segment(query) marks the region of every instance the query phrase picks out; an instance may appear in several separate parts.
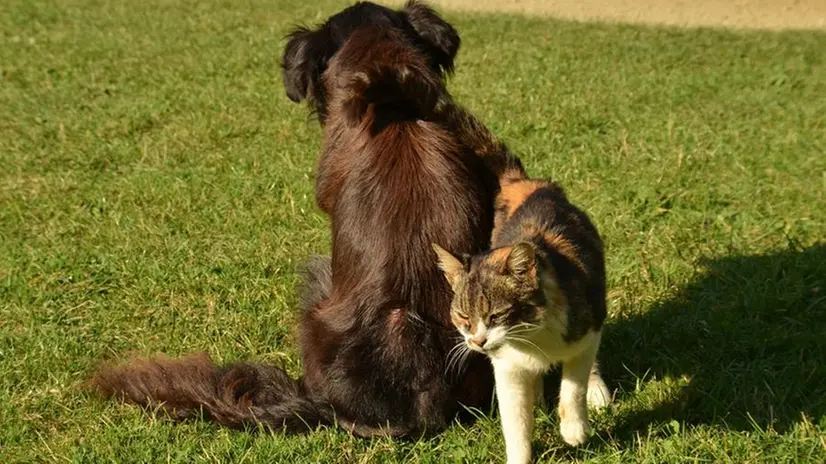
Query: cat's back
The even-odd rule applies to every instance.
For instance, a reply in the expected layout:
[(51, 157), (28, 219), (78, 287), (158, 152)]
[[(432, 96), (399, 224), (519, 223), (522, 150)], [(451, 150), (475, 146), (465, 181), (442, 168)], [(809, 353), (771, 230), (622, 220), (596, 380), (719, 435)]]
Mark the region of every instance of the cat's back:
[(596, 228), (587, 214), (571, 202), (562, 188), (552, 182), (541, 180), (521, 180), (503, 186), (497, 199), (497, 226), (493, 233), (493, 248), (512, 245), (522, 241), (540, 242), (553, 260), (556, 266), (571, 267), (598, 282), (604, 281), (604, 262), (602, 241)]
[(601, 241), (598, 233), (587, 214), (569, 201), (564, 190), (553, 182), (534, 179), (520, 179), (502, 185), (496, 200), (496, 227), (493, 234), (493, 248), (515, 243), (529, 236), (545, 235), (547, 239), (553, 241), (553, 237), (562, 237), (574, 241), (576, 245), (588, 248), (597, 247), (601, 252)]

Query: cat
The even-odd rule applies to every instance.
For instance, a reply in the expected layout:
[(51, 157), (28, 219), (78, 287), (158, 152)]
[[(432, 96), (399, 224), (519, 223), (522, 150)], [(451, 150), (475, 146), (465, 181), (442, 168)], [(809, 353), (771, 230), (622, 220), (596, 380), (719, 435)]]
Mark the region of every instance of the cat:
[(606, 291), (603, 246), (598, 232), (586, 214), (568, 201), (563, 190), (553, 183), (516, 177), (504, 181), (496, 198), (496, 216), (490, 251), (457, 258), (437, 244), (433, 244), (441, 268), (454, 293), (451, 308), (452, 322), (464, 338), (467, 348), (485, 354), (493, 364), (496, 392), (509, 464), (530, 463), (534, 405), (543, 398), (542, 377), (556, 363), (562, 363), (562, 377), (559, 398), (560, 429), (563, 440), (573, 446), (584, 444), (589, 434), (588, 405), (599, 408), (608, 404), (611, 396), (596, 367), (595, 361), (606, 316)]

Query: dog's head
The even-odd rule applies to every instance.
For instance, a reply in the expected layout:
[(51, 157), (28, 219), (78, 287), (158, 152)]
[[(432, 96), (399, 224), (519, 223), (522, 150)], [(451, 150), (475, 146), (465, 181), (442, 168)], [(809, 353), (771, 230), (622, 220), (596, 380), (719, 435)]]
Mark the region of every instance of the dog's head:
[(290, 34), (282, 59), (283, 80), (287, 96), (294, 102), (306, 101), (322, 121), (326, 114), (327, 97), (322, 78), (328, 63), (354, 31), (365, 25), (391, 27), (401, 32), (409, 41), (411, 46), (419, 49), (429, 58), (432, 69), (442, 76), (453, 71), (454, 59), (460, 45), (460, 39), (456, 30), (433, 10), (419, 1), (411, 0), (402, 9), (397, 11), (369, 2), (360, 2), (340, 12), (315, 29), (299, 27)]

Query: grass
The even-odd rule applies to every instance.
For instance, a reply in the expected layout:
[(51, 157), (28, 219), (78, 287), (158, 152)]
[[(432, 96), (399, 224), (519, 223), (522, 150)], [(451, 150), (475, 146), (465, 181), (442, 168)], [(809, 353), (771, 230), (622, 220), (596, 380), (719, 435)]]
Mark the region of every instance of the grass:
[[(179, 354), (204, 349), (221, 361), (245, 359), (284, 364), (295, 376), (301, 371), (293, 334), (297, 266), (311, 254), (329, 251), (328, 223), (313, 205), (312, 178), (321, 140), (318, 125), (284, 96), (278, 65), (283, 35), (294, 22), (316, 22), (344, 6), (342, 2), (113, 0), (7, 1), (0, 18), (0, 462), (471, 462), (502, 461), (504, 453), (496, 419), (486, 416), (471, 428), (454, 427), (436, 439), (405, 442), (359, 440), (329, 428), (302, 438), (233, 432), (203, 423), (169, 424), (128, 406), (98, 401), (77, 390), (99, 362), (131, 351)], [(607, 242), (611, 316), (602, 351), (604, 370), (619, 394), (612, 409), (594, 418), (595, 434), (583, 449), (569, 451), (558, 436), (555, 416), (540, 413), (535, 442), (540, 461), (585, 460), (596, 462), (821, 462), (826, 460), (826, 215), (826, 34), (813, 32), (763, 33), (616, 26), (449, 13), (464, 38), (451, 91), (515, 149), (533, 174), (555, 178), (591, 213)]]

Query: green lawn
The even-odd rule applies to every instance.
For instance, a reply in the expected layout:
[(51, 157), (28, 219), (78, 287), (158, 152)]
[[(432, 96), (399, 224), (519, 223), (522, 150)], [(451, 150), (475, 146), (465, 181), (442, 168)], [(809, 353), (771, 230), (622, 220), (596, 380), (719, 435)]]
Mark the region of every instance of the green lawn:
[[(295, 22), (317, 22), (346, 4), (341, 2), (228, 1), (5, 0), (0, 17), (0, 462), (433, 462), (503, 462), (504, 450), (496, 420), (488, 416), (470, 428), (454, 427), (438, 438), (411, 442), (365, 441), (331, 429), (296, 438), (234, 432), (203, 423), (170, 424), (126, 405), (102, 402), (78, 390), (98, 362), (131, 352), (180, 354), (204, 349), (219, 361), (246, 359), (283, 364), (295, 376), (301, 369), (294, 336), (297, 268), (310, 254), (329, 251), (328, 222), (313, 205), (313, 169), (321, 146), (319, 125), (283, 94), (278, 63), (286, 31)], [(447, 13), (464, 38), (451, 91), (512, 146), (533, 175), (553, 177), (591, 214), (607, 243), (611, 314), (601, 354), (608, 382), (619, 390), (614, 407), (594, 419), (596, 433), (584, 449), (569, 451), (558, 436), (554, 414), (540, 413), (535, 450), (543, 462), (572, 459), (599, 462), (823, 462), (826, 456), (826, 34), (810, 32), (769, 33), (612, 26)]]

